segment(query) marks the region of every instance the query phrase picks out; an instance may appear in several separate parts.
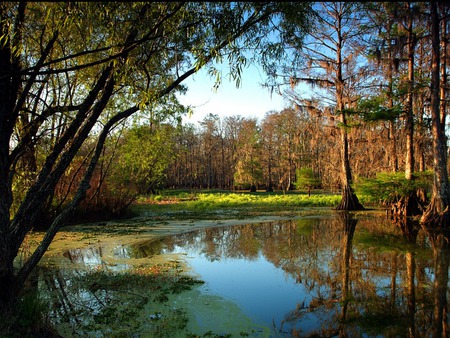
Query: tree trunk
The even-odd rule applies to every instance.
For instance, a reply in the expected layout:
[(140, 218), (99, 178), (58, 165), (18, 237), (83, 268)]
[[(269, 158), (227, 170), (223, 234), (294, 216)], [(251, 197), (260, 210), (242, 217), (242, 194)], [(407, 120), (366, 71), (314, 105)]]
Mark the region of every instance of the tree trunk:
[(16, 287), (17, 285), (16, 279), (14, 273), (12, 261), (10, 257), (10, 252), (8, 243), (0, 243), (2, 248), (0, 252), (0, 315), (2, 318), (6, 318), (15, 304), (18, 299), (18, 294), (19, 288)]
[[(11, 136), (13, 132), (14, 124), (18, 117), (17, 111), (14, 109), (22, 81), (18, 59), (18, 53), (13, 52), (14, 48), (14, 41), (9, 40), (9, 27), (6, 19), (0, 21), (0, 33), (2, 37), (2, 42), (0, 48), (0, 131), (0, 198), (0, 316), (7, 315), (16, 298), (18, 290), (16, 284), (14, 275), (13, 262), (15, 255), (12, 249), (16, 243), (11, 233), (10, 209), (12, 204), (12, 196), (10, 168), (11, 164), (10, 145)], [(20, 40), (22, 23), (25, 13), (25, 3), (23, 2), (18, 6), (19, 20), (15, 23), (17, 26), (16, 40)], [(0, 17), (5, 18), (8, 16), (6, 3), (0, 3)]]
[(408, 87), (406, 109), (406, 122), (405, 120), (406, 138), (405, 179), (412, 180), (414, 171), (414, 128), (413, 107), (414, 73), (414, 39), (412, 35), (412, 20), (410, 16), (408, 24)]
[[(414, 115), (413, 111), (414, 91), (414, 56), (416, 40), (413, 31), (413, 25), (411, 9), (409, 3), (405, 4), (408, 14), (408, 26), (406, 30), (407, 34), (407, 39), (408, 53), (407, 57), (408, 63), (408, 77), (407, 86), (405, 123), (406, 141), (405, 164), (405, 179), (411, 181), (414, 179), (414, 169), (415, 165), (414, 160)], [(407, 196), (403, 196), (393, 208), (393, 210), (396, 209), (396, 216), (402, 216), (407, 217), (419, 214), (421, 213), (420, 204), (416, 192), (412, 192)]]
[(433, 153), (434, 176), (431, 201), (427, 209), (421, 219), (422, 224), (434, 227), (449, 227), (450, 221), (449, 205), (450, 203), (450, 189), (446, 161), (445, 145), (446, 139), (441, 125), (440, 106), (440, 82), (439, 84), (440, 58), (439, 29), (439, 21), (436, 2), (430, 2), (431, 12), (432, 34), (432, 56), (431, 79), (431, 115), (432, 121)]
[(363, 210), (365, 209), (359, 201), (356, 195), (353, 191), (353, 189), (349, 186), (347, 186), (342, 188), (342, 198), (340, 203), (336, 208), (336, 210), (348, 210), (346, 211), (355, 210)]
[(344, 94), (344, 90), (345, 84), (343, 79), (342, 70), (343, 63), (342, 60), (342, 48), (343, 44), (341, 32), (339, 27), (338, 41), (339, 40), (336, 53), (337, 59), (336, 82), (335, 80), (336, 92), (336, 107), (337, 111), (341, 116), (341, 154), (341, 170), (342, 198), (340, 203), (336, 208), (336, 210), (364, 210), (364, 208), (359, 201), (351, 186), (352, 182), (352, 176), (349, 157), (349, 150), (347, 115), (345, 111)]
[(342, 171), (341, 175), (342, 191), (342, 198), (340, 204), (336, 208), (336, 210), (364, 210), (364, 208), (360, 202), (358, 198), (354, 192), (351, 186), (352, 178), (351, 170), (349, 162), (348, 139), (347, 132), (345, 127), (341, 129), (341, 133), (342, 149), (341, 153)]

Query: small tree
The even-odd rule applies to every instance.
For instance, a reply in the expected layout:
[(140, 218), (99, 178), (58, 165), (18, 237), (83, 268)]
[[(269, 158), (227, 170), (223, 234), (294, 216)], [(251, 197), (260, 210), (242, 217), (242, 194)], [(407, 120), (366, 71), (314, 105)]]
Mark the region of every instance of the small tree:
[(314, 172), (311, 168), (301, 168), (297, 169), (296, 174), (297, 178), (294, 184), (297, 189), (308, 189), (308, 196), (310, 196), (311, 190), (312, 189), (321, 187), (321, 183), (322, 184), (320, 179)]
[(404, 202), (414, 195), (422, 192), (429, 191), (432, 184), (432, 172), (428, 171), (416, 173), (416, 180), (409, 180), (404, 177), (404, 173), (383, 172), (379, 173), (373, 178), (360, 178), (356, 185), (356, 190), (361, 194), (371, 196), (374, 202), (391, 206), (391, 212), (393, 216), (407, 216), (415, 214), (420, 214), (423, 210), (424, 206), (420, 204), (407, 204), (409, 209), (404, 209)]

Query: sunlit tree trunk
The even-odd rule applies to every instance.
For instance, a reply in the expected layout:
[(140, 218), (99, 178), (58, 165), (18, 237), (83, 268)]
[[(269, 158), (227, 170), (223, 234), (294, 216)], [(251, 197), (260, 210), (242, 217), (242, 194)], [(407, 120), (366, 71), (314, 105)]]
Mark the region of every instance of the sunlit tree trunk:
[(408, 43), (407, 41), (408, 49), (408, 76), (407, 89), (405, 125), (406, 133), (406, 142), (405, 165), (405, 178), (408, 180), (412, 180), (414, 171), (414, 130), (413, 107), (414, 71), (414, 55), (415, 43), (412, 30), (412, 15), (409, 8), (407, 33)]
[[(441, 76), (439, 89), (440, 93), (440, 108), (441, 130), (442, 135), (445, 135), (446, 121), (446, 110), (447, 106), (446, 93), (447, 84), (448, 84), (446, 71), (448, 64), (448, 55), (447, 50), (448, 46), (447, 27), (447, 16), (449, 13), (450, 4), (446, 3), (439, 3), (439, 7), (442, 11), (441, 28), (441, 35), (440, 42), (441, 46), (440, 63), (440, 76)], [(445, 156), (447, 154), (447, 146), (446, 142), (443, 143)]]
[(446, 139), (444, 131), (444, 126), (441, 125), (442, 120), (440, 106), (440, 77), (439, 79), (440, 64), (439, 19), (436, 2), (430, 2), (431, 16), (431, 25), (432, 29), (431, 33), (432, 45), (431, 85), (431, 91), (430, 104), (432, 123), (433, 151), (434, 176), (431, 201), (421, 220), (421, 223), (436, 226), (449, 227), (450, 215), (448, 208), (450, 203), (450, 190), (446, 160)]
[(336, 54), (337, 58), (336, 63), (337, 68), (336, 75), (336, 106), (337, 112), (341, 117), (341, 121), (342, 125), (340, 129), (341, 135), (341, 180), (342, 198), (340, 204), (335, 208), (338, 210), (360, 210), (364, 209), (353, 190), (352, 186), (352, 176), (349, 158), (349, 147), (347, 125), (347, 119), (345, 109), (346, 108), (343, 101), (344, 97), (344, 83), (342, 73), (342, 44), (339, 26), (337, 30), (338, 32), (339, 40), (337, 44), (337, 49)]

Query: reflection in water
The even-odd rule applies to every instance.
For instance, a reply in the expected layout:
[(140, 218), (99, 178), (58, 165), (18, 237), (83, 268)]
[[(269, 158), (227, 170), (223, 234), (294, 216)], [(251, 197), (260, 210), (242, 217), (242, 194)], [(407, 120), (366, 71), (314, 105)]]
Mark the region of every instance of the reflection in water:
[[(117, 263), (113, 265), (108, 264), (104, 259), (103, 247), (97, 246), (98, 247), (93, 247), (78, 249), (69, 250), (63, 253), (63, 256), (68, 259), (72, 263), (81, 264), (87, 267), (94, 268), (107, 267), (111, 270), (120, 271), (130, 268), (130, 266), (126, 264), (121, 264)], [(124, 247), (118, 247), (114, 253), (117, 258), (129, 258), (127, 251)]]
[[(342, 317), (341, 319), (343, 323), (347, 318), (347, 313), (348, 305), (351, 300), (351, 295), (349, 291), (350, 281), (350, 271), (351, 267), (350, 265), (352, 250), (352, 243), (353, 237), (356, 227), (357, 221), (347, 212), (339, 212), (337, 216), (338, 222), (342, 224), (343, 228), (342, 245), (341, 243), (342, 251), (342, 293), (341, 297), (342, 307)], [(340, 331), (344, 330), (343, 326), (341, 326)]]
[[(237, 226), (207, 228), (134, 245), (117, 245), (110, 255), (128, 263), (116, 266), (116, 270), (132, 268), (134, 258), (144, 259), (160, 255), (183, 253), (186, 261), (205, 283), (201, 288), (203, 293), (217, 294), (237, 304), (253, 320), (272, 328), (273, 336), (397, 336), (401, 337), (448, 336), (447, 292), (449, 257), (448, 237), (442, 234), (432, 234), (409, 221), (393, 225), (390, 221), (382, 217), (356, 215), (346, 212), (337, 212), (331, 216), (304, 218), (299, 220), (270, 222)], [(104, 254), (101, 246), (68, 252), (64, 255), (73, 263), (102, 266)], [(55, 284), (63, 280), (70, 284), (70, 276), (58, 277), (61, 272), (55, 271), (52, 278), (46, 282), (49, 289), (58, 288)], [(60, 293), (58, 302), (66, 304), (60, 310), (69, 313), (71, 305), (67, 295)]]
[(448, 229), (444, 229), (440, 230), (436, 229), (429, 229), (425, 228), (425, 230), (428, 234), (433, 248), (434, 266), (434, 292), (433, 297), (434, 303), (434, 307), (432, 315), (433, 319), (431, 330), (432, 337), (449, 337), (447, 301), (448, 283), (449, 254), (450, 256), (449, 241), (449, 233)]
[[(416, 268), (415, 251), (413, 250), (413, 246), (407, 246), (404, 255), (405, 256), (406, 276), (405, 287), (406, 307), (407, 329), (407, 337), (420, 337), (419, 333), (416, 329), (415, 321), (416, 305), (416, 292), (415, 284)], [(415, 244), (419, 233), (419, 226), (418, 221), (408, 218), (396, 218), (393, 222), (401, 231), (406, 241), (412, 244)]]

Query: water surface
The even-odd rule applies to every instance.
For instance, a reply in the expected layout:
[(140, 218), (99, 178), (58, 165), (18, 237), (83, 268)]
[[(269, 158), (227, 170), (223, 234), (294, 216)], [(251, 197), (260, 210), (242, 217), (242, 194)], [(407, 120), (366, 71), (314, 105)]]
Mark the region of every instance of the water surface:
[[(240, 335), (272, 337), (312, 336), (419, 337), (437, 335), (446, 329), (448, 318), (444, 310), (448, 296), (448, 244), (445, 234), (430, 233), (412, 223), (395, 223), (383, 216), (337, 212), (331, 215), (308, 217), (298, 220), (270, 222), (222, 227), (213, 227), (131, 244), (118, 243), (108, 252), (100, 243), (89, 248), (68, 251), (63, 255), (68, 262), (67, 269), (59, 272), (61, 278), (52, 277), (53, 281), (63, 279), (66, 286), (77, 272), (80, 264), (99, 269), (107, 260), (116, 259), (118, 263), (107, 265), (115, 271), (125, 271), (144, 264), (153, 265), (156, 257), (164, 257), (182, 262), (186, 272), (206, 282), (196, 287), (194, 293), (173, 296), (171, 306), (189, 307), (191, 325), (187, 327), (199, 334), (210, 331)], [(76, 302), (70, 301), (75, 308), (82, 299), (86, 307), (94, 308), (108, 297), (108, 292), (95, 294), (87, 288), (79, 293)], [(150, 336), (144, 332), (149, 323), (137, 323), (132, 327), (137, 337)], [(96, 327), (95, 336), (108, 336), (108, 332)], [(155, 311), (154, 307), (143, 307), (141, 311)], [(70, 326), (76, 327), (77, 323), (72, 317)], [(151, 313), (143, 317), (147, 322), (151, 317)], [(231, 332), (234, 326), (241, 331)], [(181, 337), (187, 331), (180, 331)], [(59, 321), (65, 320), (59, 315)]]

